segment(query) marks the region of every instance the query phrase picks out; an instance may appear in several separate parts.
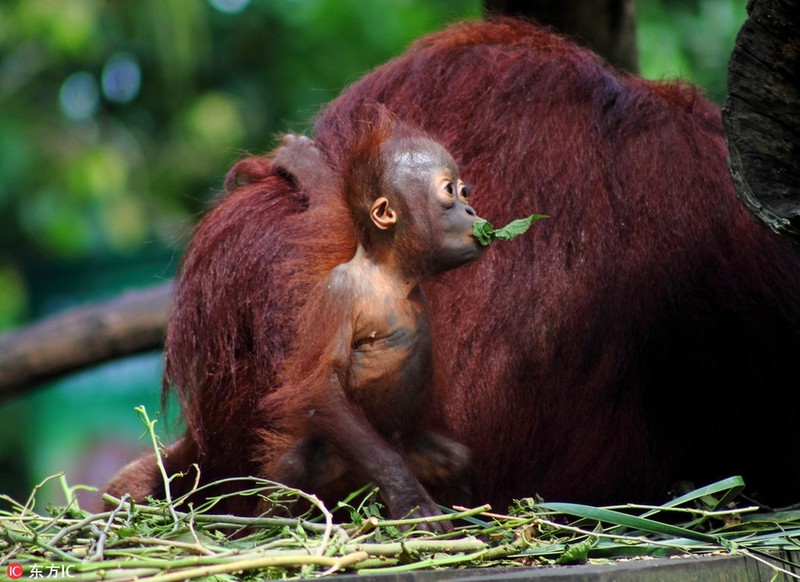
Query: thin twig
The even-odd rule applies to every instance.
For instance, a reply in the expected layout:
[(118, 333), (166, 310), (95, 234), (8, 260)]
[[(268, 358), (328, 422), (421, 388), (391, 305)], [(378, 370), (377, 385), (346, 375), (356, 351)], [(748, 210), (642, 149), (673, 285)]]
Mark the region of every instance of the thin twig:
[(746, 556), (759, 562), (778, 572), (788, 576), (792, 578), (800, 580), (800, 575), (796, 573), (776, 565), (773, 559), (762, 557), (761, 553), (759, 552), (743, 548), (739, 550), (741, 554)]
[(194, 544), (172, 540), (156, 538), (149, 538), (136, 536), (132, 536), (125, 539), (126, 543), (129, 544), (154, 545), (187, 550), (193, 552), (202, 554), (208, 556), (216, 556), (219, 554), (203, 546), (198, 542)]
[(93, 548), (95, 553), (86, 560), (91, 561), (97, 561), (102, 559), (106, 541), (113, 522), (116, 517), (123, 508), (126, 501), (130, 499), (130, 495), (124, 494), (119, 505), (111, 511), (105, 526), (104, 528), (97, 538), (96, 543)]
[(154, 428), (157, 421), (157, 418), (151, 421), (144, 406), (137, 406), (135, 409), (146, 426), (147, 431), (150, 436), (155, 455), (157, 465), (161, 474), (164, 485), (166, 502), (174, 521), (174, 526), (177, 530), (178, 524), (178, 518), (172, 501), (170, 484), (171, 480), (163, 463), (162, 454), (162, 447)]
[(273, 567), (300, 567), (304, 565), (319, 565), (331, 568), (342, 569), (353, 565), (368, 558), (368, 554), (364, 552), (356, 552), (340, 558), (331, 558), (323, 556), (287, 557), (289, 558), (267, 557), (226, 563), (213, 566), (205, 566), (177, 571), (170, 574), (158, 575), (151, 578), (151, 582), (169, 582), (186, 580), (219, 574)]

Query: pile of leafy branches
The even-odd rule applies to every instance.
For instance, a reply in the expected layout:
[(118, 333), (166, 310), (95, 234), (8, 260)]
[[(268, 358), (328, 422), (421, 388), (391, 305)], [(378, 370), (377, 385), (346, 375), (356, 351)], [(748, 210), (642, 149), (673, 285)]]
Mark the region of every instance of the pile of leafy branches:
[[(57, 571), (85, 579), (137, 579), (163, 582), (208, 577), (226, 581), (266, 578), (316, 577), (343, 571), (374, 573), (436, 568), (573, 564), (646, 556), (669, 556), (685, 554), (740, 554), (768, 564), (778, 572), (797, 578), (773, 552), (800, 549), (800, 510), (764, 513), (756, 507), (733, 506), (744, 484), (738, 476), (698, 489), (660, 506), (631, 505), (601, 508), (565, 503), (545, 503), (530, 499), (519, 500), (506, 514), (495, 513), (487, 506), (470, 509), (457, 508), (441, 518), (383, 520), (375, 491), (362, 491), (334, 508), (336, 516), (314, 496), (261, 479), (241, 479), (242, 495), (258, 495), (277, 508), (301, 500), (311, 508), (298, 518), (268, 517), (245, 518), (213, 513), (220, 496), (195, 507), (184, 497), (138, 504), (129, 499), (104, 498), (113, 510), (92, 514), (80, 509), (75, 496), (78, 487), (71, 487), (58, 475), (68, 501), (66, 507), (49, 507), (46, 516), (35, 511), (37, 488), (24, 504), (0, 494), (7, 507), (0, 509), (0, 565), (20, 564), (23, 574)], [(415, 529), (420, 523), (449, 518), (456, 526), (454, 533), (437, 535)], [(139, 409), (157, 451), (159, 446), (152, 421)]]

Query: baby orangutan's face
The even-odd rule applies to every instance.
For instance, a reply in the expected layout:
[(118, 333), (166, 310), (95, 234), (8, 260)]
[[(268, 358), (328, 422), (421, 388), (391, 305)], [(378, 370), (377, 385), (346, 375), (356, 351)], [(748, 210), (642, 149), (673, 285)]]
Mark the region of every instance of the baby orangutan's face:
[(434, 270), (440, 272), (454, 268), (480, 257), (484, 248), (473, 235), (473, 225), (479, 218), (468, 202), (469, 187), (460, 179), (455, 161), (441, 145), (428, 139), (407, 139), (389, 143), (387, 181), (393, 195), (404, 199), (405, 212), (401, 212), (401, 218), (412, 222), (414, 232), (430, 241), (433, 252)]

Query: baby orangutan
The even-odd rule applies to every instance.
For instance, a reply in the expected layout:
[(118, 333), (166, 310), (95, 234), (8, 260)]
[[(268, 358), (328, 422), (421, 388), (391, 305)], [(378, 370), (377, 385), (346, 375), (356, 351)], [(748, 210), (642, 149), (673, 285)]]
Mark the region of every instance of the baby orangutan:
[[(467, 490), (469, 456), (467, 448), (446, 437), (429, 432), (420, 426), (431, 376), (431, 342), (427, 302), (419, 284), (426, 278), (479, 258), (483, 248), (472, 234), (472, 225), (478, 218), (467, 200), (467, 189), (450, 154), (438, 143), (396, 122), (370, 127), (344, 170), (343, 183), (346, 204), (352, 213), (358, 232), (358, 247), (351, 261), (335, 267), (302, 308), (295, 344), (285, 364), (281, 386), (263, 399), (262, 407), (275, 422), (268, 436), (270, 453), (262, 472), (268, 477), (332, 500), (340, 499), (372, 480), (393, 517), (441, 515), (429, 492)], [(309, 139), (288, 137), (273, 163), (292, 175), (298, 185), (321, 183), (319, 173), (328, 172), (317, 149)], [(445, 530), (452, 528), (448, 522), (435, 522), (426, 529)]]

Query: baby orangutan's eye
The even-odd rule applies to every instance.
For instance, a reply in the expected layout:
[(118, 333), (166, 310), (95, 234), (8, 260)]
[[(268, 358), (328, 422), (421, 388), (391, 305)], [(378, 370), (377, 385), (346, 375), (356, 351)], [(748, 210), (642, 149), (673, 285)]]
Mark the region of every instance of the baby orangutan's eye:
[(449, 181), (445, 183), (444, 188), (446, 192), (452, 196), (454, 195), (454, 188), (453, 183)]
[(469, 184), (463, 184), (460, 192), (461, 196), (468, 199), (472, 190), (473, 186)]

